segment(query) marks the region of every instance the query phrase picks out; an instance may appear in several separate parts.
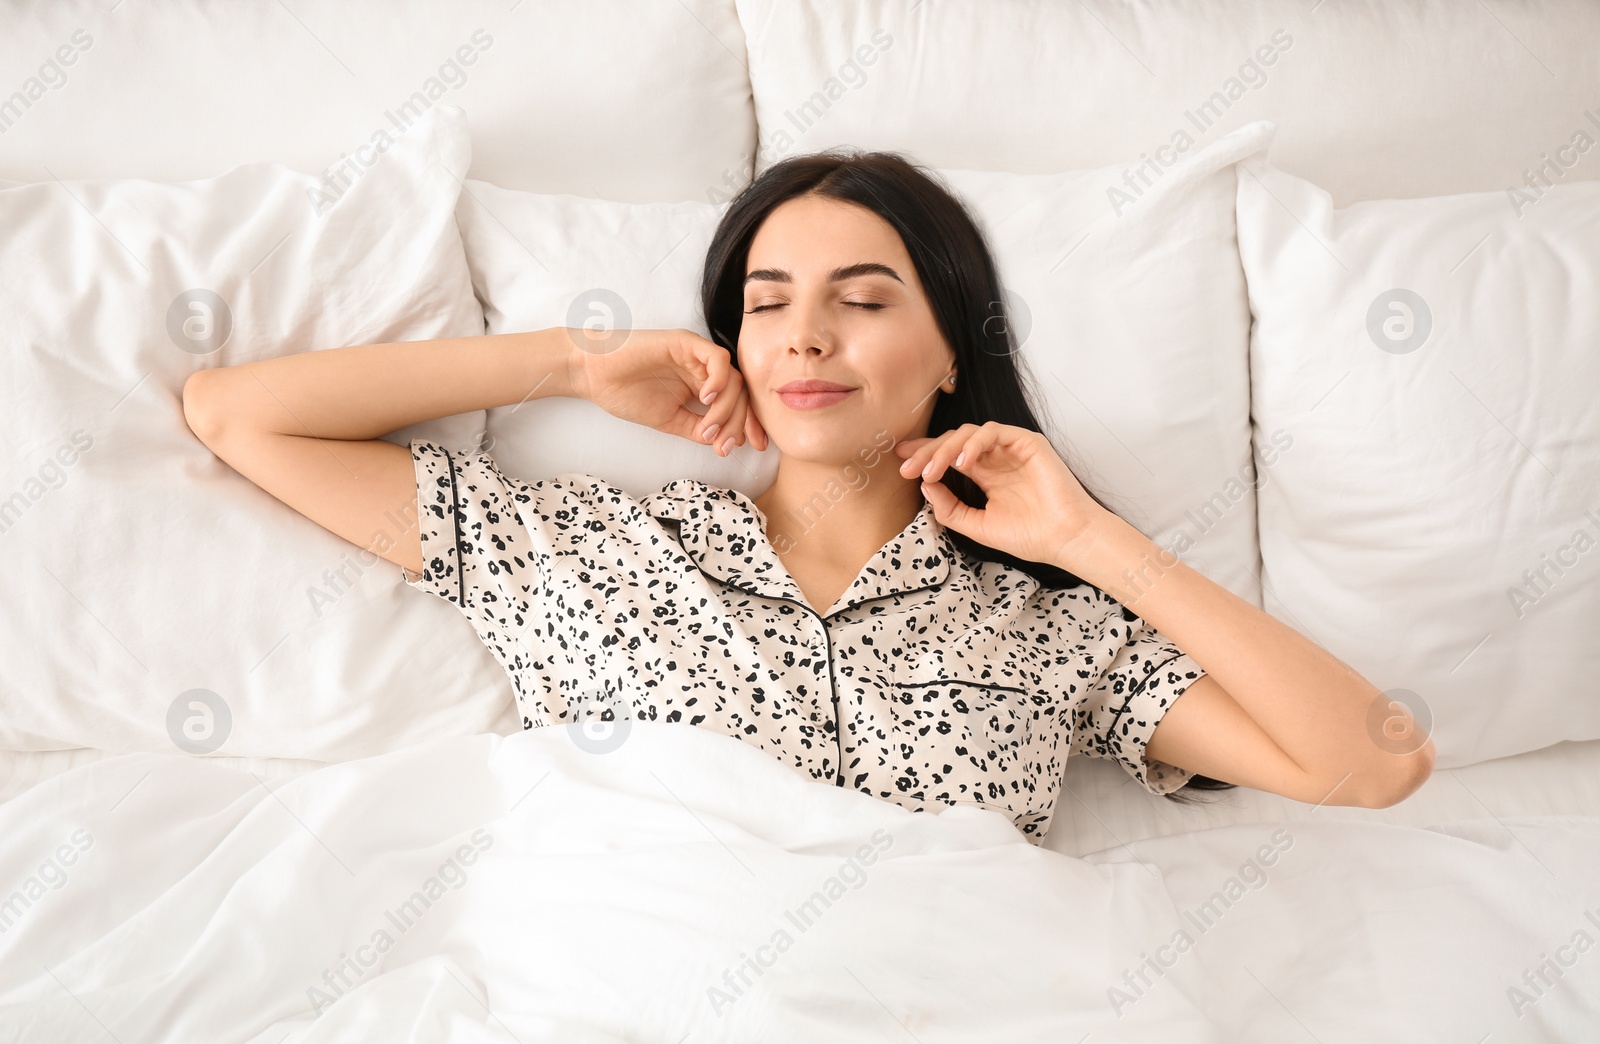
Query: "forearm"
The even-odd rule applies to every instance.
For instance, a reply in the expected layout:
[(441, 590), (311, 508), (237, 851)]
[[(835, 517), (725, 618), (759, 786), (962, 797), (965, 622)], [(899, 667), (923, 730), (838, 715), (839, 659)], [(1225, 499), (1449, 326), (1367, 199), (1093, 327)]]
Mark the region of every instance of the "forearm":
[[(1114, 515), (1065, 549), (1057, 563), (1106, 592), (1172, 641), (1198, 663), (1303, 771), (1316, 778), (1338, 779), (1351, 772), (1393, 763), (1369, 730), (1369, 713), (1382, 694), (1371, 683), (1304, 635), (1213, 582)], [(1383, 709), (1383, 719), (1405, 712)]]
[(204, 415), (211, 426), (342, 440), (369, 440), (421, 421), (555, 395), (575, 395), (576, 345), (561, 327), (533, 332), (373, 344), (312, 351), (198, 372), (185, 387), (185, 411)]

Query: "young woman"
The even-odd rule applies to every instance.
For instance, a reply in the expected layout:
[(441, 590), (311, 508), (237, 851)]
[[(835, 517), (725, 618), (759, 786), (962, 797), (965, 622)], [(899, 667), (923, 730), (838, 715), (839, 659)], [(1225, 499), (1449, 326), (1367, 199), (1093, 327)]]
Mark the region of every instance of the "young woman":
[[(184, 389), (184, 411), (196, 435), (241, 473), (312, 520), (403, 567), (406, 583), (456, 604), (511, 677), (526, 727), (573, 722), (603, 702), (602, 715), (698, 724), (754, 744), (810, 776), (920, 809), (969, 801), (1003, 810), (1034, 843), (1047, 831), (1068, 752), (1113, 758), (1151, 793), (1242, 785), (1312, 803), (1385, 807), (1413, 792), (1432, 771), (1433, 747), (1402, 709), (1325, 650), (1167, 554), (1082, 487), (1030, 410), (993, 263), (982, 235), (960, 203), (924, 171), (893, 153), (834, 152), (795, 157), (769, 168), (728, 206), (708, 253), (700, 296), (710, 340), (685, 330), (631, 330), (617, 347), (572, 329), (339, 348), (195, 373)], [(738, 445), (781, 450), (776, 481), (758, 496), (682, 478), (640, 501), (596, 476), (573, 473), (531, 482), (505, 477), (488, 454), (414, 440), (405, 448), (378, 438), (409, 423), (554, 395), (583, 396), (616, 416), (730, 452)], [(380, 536), (388, 511), (418, 522), (400, 541)]]

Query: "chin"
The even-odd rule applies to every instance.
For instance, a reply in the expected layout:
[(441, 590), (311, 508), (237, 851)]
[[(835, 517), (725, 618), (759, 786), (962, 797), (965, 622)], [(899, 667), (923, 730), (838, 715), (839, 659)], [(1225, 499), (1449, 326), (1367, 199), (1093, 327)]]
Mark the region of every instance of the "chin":
[(836, 430), (838, 425), (819, 424), (806, 426), (802, 431), (788, 431), (781, 438), (768, 431), (769, 448), (779, 450), (781, 457), (823, 465), (841, 465), (857, 460), (863, 452), (872, 446), (872, 438), (863, 436), (858, 442)]

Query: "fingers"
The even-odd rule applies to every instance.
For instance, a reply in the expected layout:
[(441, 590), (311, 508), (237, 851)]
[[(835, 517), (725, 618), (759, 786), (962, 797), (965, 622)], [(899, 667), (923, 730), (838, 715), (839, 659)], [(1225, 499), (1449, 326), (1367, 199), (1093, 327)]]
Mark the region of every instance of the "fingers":
[(896, 445), (895, 451), (906, 458), (899, 469), (901, 474), (908, 478), (919, 474), (924, 481), (937, 482), (949, 467), (969, 470), (992, 448), (1000, 441), (1005, 426), (991, 422), (981, 426), (968, 423), (935, 437), (901, 442)]
[(757, 450), (765, 452), (769, 445), (768, 436), (752, 408), (748, 414), (746, 431), (751, 445), (755, 446)]
[(719, 456), (727, 456), (738, 446), (750, 440), (747, 428), (751, 414), (742, 375), (731, 365), (731, 358), (727, 350), (701, 338), (697, 357), (704, 367), (706, 375), (700, 386), (700, 401), (711, 400), (706, 413), (693, 420), (694, 440), (713, 447)]
[(706, 376), (699, 390), (701, 401), (711, 400), (707, 412), (695, 421), (695, 437), (697, 441), (717, 447), (719, 454), (726, 455), (722, 448), (729, 438), (729, 433), (738, 431), (729, 421), (737, 414), (740, 397), (737, 393), (737, 373), (733, 369), (727, 351), (706, 341), (698, 357), (706, 369)]
[(733, 449), (747, 441), (746, 426), (749, 409), (749, 398), (741, 376), (735, 371), (730, 378), (729, 390), (733, 392), (733, 408), (718, 435), (718, 454), (725, 456), (731, 453)]
[(692, 339), (693, 359), (705, 373), (699, 380), (698, 396), (708, 407), (704, 415), (691, 415), (691, 436), (693, 440), (712, 447), (719, 456), (727, 456), (740, 445), (751, 444), (764, 451), (769, 443), (766, 431), (755, 416), (742, 375), (732, 366), (730, 353), (724, 348), (689, 331), (682, 331)]
[(733, 414), (725, 424), (714, 433), (711, 443), (719, 455), (726, 456), (739, 446), (748, 444), (763, 452), (767, 449), (770, 443), (767, 433), (754, 412), (746, 389), (742, 386), (736, 391), (738, 404)]
[(725, 350), (709, 342), (705, 342), (696, 353), (697, 359), (705, 371), (705, 376), (698, 391), (698, 395), (701, 401), (709, 405), (726, 384), (728, 375), (732, 370), (729, 355)]

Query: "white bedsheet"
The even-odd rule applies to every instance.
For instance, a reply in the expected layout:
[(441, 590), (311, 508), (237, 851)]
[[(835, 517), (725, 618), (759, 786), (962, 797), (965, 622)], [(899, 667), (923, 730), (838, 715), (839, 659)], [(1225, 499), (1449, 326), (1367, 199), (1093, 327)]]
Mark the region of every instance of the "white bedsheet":
[[(1113, 762), (1081, 756), (1068, 759), (1058, 808), (1044, 847), (1064, 855), (1081, 856), (1137, 841), (1189, 831), (1279, 821), (1358, 821), (1417, 827), (1465, 819), (1495, 820), (1548, 815), (1600, 816), (1600, 740), (1560, 743), (1544, 749), (1458, 768), (1437, 770), (1418, 792), (1397, 806), (1378, 810), (1327, 805), (1318, 807), (1245, 787), (1204, 796), (1203, 803), (1188, 807), (1144, 792)], [(109, 753), (89, 748), (51, 751), (0, 751), (0, 803), (58, 774), (107, 757)], [(265, 780), (285, 779), (326, 764), (313, 760), (210, 755), (207, 760), (254, 772)]]
[[(252, 769), (178, 755), (135, 754), (101, 759), (61, 773), (0, 805), (0, 995), (0, 1040), (239, 1041), (882, 1041), (1215, 1041), (1308, 1039), (1592, 1040), (1600, 1030), (1600, 954), (1575, 950), (1576, 932), (1600, 939), (1600, 817), (1532, 817), (1467, 823), (1425, 829), (1352, 822), (1267, 823), (1177, 834), (1074, 858), (1028, 845), (1001, 814), (968, 805), (924, 815), (805, 778), (751, 746), (699, 729), (633, 721), (619, 748), (591, 754), (575, 727), (444, 739), (379, 757), (325, 766), (274, 780)], [(1550, 986), (1523, 978), (1544, 961)]]
[(1428, 781), (1405, 801), (1384, 809), (1309, 804), (1266, 792), (1243, 788), (1202, 794), (1200, 803), (1185, 805), (1145, 792), (1118, 765), (1102, 759), (1075, 756), (1066, 763), (1062, 791), (1045, 845), (1053, 851), (1079, 856), (1136, 841), (1190, 831), (1274, 821), (1365, 822), (1418, 828), (1459, 820), (1488, 820), (1492, 825), (1523, 817), (1558, 815), (1600, 816), (1600, 740), (1559, 743), (1546, 748), (1450, 769), (1436, 769)]

